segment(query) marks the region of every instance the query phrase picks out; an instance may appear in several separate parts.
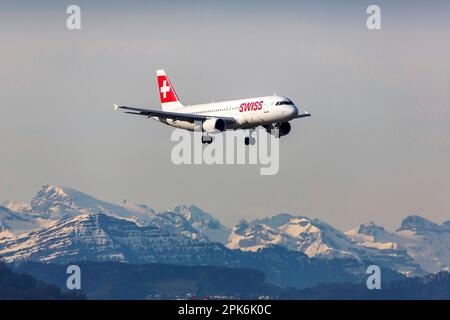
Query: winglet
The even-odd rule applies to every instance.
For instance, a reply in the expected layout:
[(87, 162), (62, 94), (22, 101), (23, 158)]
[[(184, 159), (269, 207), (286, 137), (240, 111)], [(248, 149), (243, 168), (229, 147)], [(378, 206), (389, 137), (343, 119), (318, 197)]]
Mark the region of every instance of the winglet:
[(119, 108), (117, 104), (114, 104), (114, 109), (115, 111)]

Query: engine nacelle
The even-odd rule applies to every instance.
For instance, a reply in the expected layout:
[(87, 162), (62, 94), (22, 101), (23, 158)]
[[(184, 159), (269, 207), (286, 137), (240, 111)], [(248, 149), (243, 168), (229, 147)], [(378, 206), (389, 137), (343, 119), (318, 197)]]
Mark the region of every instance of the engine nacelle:
[(289, 134), (291, 130), (291, 126), (289, 122), (283, 122), (285, 123), (281, 123), (278, 128), (279, 128), (279, 131), (280, 137)]
[(267, 132), (275, 136), (276, 137), (281, 137), (286, 135), (290, 133), (291, 129), (291, 126), (289, 122), (284, 122), (278, 125), (274, 125), (267, 127), (266, 128)]
[(210, 118), (206, 120), (205, 120), (202, 125), (202, 129), (203, 131), (208, 133), (221, 132), (225, 130), (226, 128), (226, 123), (223, 119), (217, 118)]

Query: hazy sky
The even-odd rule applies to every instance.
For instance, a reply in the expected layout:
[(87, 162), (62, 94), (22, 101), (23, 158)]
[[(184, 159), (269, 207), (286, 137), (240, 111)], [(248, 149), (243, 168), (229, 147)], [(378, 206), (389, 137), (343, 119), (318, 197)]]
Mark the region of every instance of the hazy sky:
[[(374, 1), (305, 1), (267, 2), (263, 1), (191, 2), (124, 2), (62, 1), (46, 2), (2, 1), (0, 5), (0, 199), (29, 200), (44, 183), (69, 186), (117, 204), (126, 198), (131, 202), (145, 203), (159, 210), (168, 209), (178, 204), (195, 203), (230, 226), (242, 218), (248, 219), (287, 212), (320, 218), (339, 228), (348, 229), (369, 220), (394, 229), (407, 214), (417, 213), (438, 222), (450, 219), (450, 21), (449, 1), (377, 1), (382, 10), (382, 31), (369, 31), (366, 27), (366, 7)], [(276, 94), (288, 96), (314, 115), (310, 118), (294, 121), (292, 133), (281, 140), (280, 171), (276, 176), (260, 176), (256, 166), (174, 166), (169, 157), (174, 143), (170, 141), (171, 128), (147, 119), (113, 112), (113, 103), (160, 108), (154, 71), (159, 68), (165, 68), (183, 103), (188, 104)], [(82, 31), (68, 31), (65, 26), (67, 5), (77, 3), (82, 9)]]

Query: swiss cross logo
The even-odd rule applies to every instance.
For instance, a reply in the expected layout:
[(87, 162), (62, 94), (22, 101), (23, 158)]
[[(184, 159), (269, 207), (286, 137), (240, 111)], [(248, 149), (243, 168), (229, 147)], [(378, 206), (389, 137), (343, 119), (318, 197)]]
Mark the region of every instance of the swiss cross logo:
[(167, 81), (165, 80), (163, 80), (163, 84), (161, 88), (160, 87), (160, 91), (163, 95), (163, 98), (166, 99), (166, 96), (167, 94), (170, 90), (170, 86), (167, 85)]
[(175, 92), (169, 80), (166, 75), (162, 75), (158, 76), (158, 82), (160, 97), (161, 103), (165, 103), (179, 101)]

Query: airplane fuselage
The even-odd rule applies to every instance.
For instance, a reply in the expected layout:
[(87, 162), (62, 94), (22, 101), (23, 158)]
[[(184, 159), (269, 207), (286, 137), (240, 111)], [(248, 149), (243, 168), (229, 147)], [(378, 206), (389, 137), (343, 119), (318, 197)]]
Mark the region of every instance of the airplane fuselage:
[[(281, 123), (289, 121), (297, 117), (299, 113), (298, 109), (288, 98), (277, 96), (266, 96), (246, 99), (234, 100), (189, 106), (185, 106), (172, 110), (175, 112), (187, 114), (203, 115), (209, 117), (233, 117), (236, 121), (232, 129), (245, 129), (277, 123)], [(151, 117), (156, 120), (174, 127), (194, 131), (196, 124), (191, 122), (157, 117)]]

